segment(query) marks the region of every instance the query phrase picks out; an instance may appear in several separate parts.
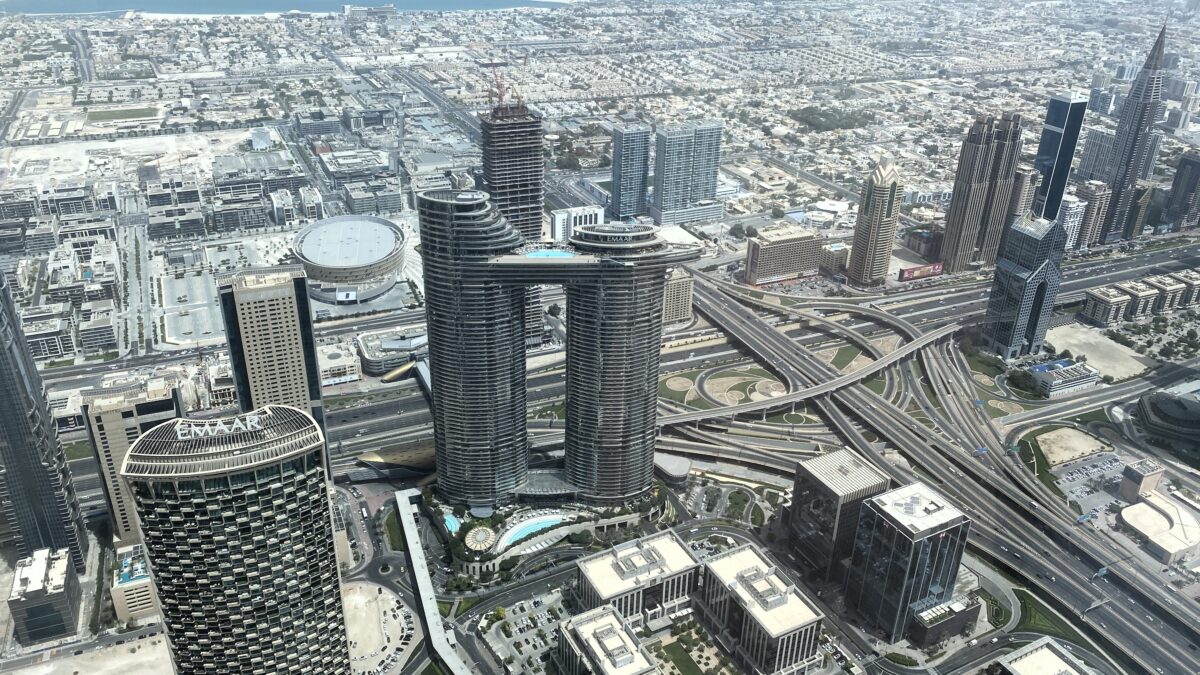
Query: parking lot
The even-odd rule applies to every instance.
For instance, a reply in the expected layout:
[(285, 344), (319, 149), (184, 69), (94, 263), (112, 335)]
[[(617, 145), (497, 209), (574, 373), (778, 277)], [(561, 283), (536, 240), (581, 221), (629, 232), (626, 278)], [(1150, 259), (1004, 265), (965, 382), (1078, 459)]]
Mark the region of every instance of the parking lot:
[(399, 672), (420, 638), (421, 630), (410, 609), (402, 603), (399, 597), (380, 586), (367, 582), (354, 582), (343, 584), (343, 597), (352, 664), (355, 675), (385, 675)]
[(1079, 503), (1085, 512), (1095, 509), (1102, 511), (1115, 499), (1119, 485), (1123, 462), (1115, 453), (1107, 452), (1088, 456), (1083, 459), (1067, 463), (1055, 468), (1053, 472), (1056, 477), (1059, 488), (1071, 499)]
[(503, 618), (498, 620), (485, 632), (484, 637), (489, 647), (498, 660), (509, 664), (512, 671), (528, 673), (545, 672), (544, 662), (548, 659), (549, 651), (557, 645), (557, 627), (559, 622), (569, 617), (563, 606), (561, 591), (555, 590), (550, 593), (524, 601), (504, 610)]

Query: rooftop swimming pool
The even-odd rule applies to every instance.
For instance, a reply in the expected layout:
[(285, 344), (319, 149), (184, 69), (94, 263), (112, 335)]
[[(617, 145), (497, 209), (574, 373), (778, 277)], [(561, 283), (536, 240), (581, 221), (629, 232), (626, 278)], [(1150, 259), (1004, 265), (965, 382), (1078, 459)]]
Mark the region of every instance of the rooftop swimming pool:
[(461, 526), (461, 522), (459, 518), (452, 514), (444, 514), (443, 518), (445, 527), (450, 534), (453, 535), (457, 533)]
[(515, 542), (534, 533), (549, 529), (563, 522), (564, 516), (557, 514), (534, 516), (522, 522), (504, 533), (497, 544), (496, 551), (503, 551)]
[(546, 249), (542, 250), (538, 250), (527, 253), (525, 257), (536, 258), (570, 258), (575, 257), (575, 254), (569, 251), (556, 249)]

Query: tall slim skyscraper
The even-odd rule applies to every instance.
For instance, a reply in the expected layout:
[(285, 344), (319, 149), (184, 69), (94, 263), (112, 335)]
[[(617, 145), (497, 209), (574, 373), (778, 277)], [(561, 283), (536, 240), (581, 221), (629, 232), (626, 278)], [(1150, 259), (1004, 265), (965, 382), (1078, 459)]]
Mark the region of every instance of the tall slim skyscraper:
[(650, 133), (649, 126), (639, 125), (614, 125), (612, 136), (612, 166), (611, 199), (608, 208), (610, 219), (622, 221), (645, 213), (648, 188)]
[(1166, 211), (1169, 221), (1182, 223), (1186, 227), (1195, 227), (1200, 219), (1200, 160), (1200, 153), (1191, 150), (1181, 157), (1173, 179)]
[(1042, 185), (1042, 175), (1032, 165), (1024, 164), (1017, 167), (1014, 176), (1014, 180), (1007, 208), (1005, 228), (1015, 222), (1033, 210), (1036, 197)]
[[(484, 184), (493, 204), (525, 240), (533, 242), (542, 240), (544, 198), (543, 115), (519, 101), (501, 101), (488, 113), (481, 115), (481, 143)], [(541, 345), (544, 322), (539, 290), (535, 287), (525, 291), (524, 329), (526, 345), (531, 347)]]
[(1066, 237), (1066, 250), (1073, 250), (1079, 247), (1079, 237), (1081, 228), (1087, 209), (1087, 202), (1072, 194), (1068, 193), (1064, 195), (1060, 203), (1060, 210), (1056, 220), (1061, 223)]
[(322, 431), (310, 415), (296, 408), (272, 405), (235, 416), (206, 420), (173, 419), (149, 430), (131, 446), (121, 471), (134, 496), (147, 554), (161, 606), (175, 672), (181, 675), (253, 673), (340, 675), (351, 672), (332, 522)]
[(1108, 183), (1112, 191), (1110, 206), (1100, 239), (1105, 243), (1113, 243), (1128, 235), (1126, 230), (1134, 204), (1137, 181), (1146, 171), (1151, 169), (1157, 156), (1152, 141), (1155, 125), (1161, 121), (1163, 108), (1162, 97), (1163, 70), (1162, 65), (1165, 46), (1166, 29), (1164, 25), (1141, 70), (1136, 77), (1122, 107), (1116, 132), (1111, 157), (1112, 173)]
[(1005, 247), (997, 264), (983, 329), (983, 337), (988, 348), (1007, 359), (1040, 352), (1044, 341), (1061, 281), (1061, 265), (1067, 237), (1061, 222), (1028, 216), (1011, 227), (1006, 237)]
[(862, 504), (845, 586), (846, 604), (883, 630), (885, 642), (896, 642), (903, 636), (916, 614), (950, 600), (970, 528), (970, 520), (942, 496), (919, 481), (864, 500)]
[(219, 297), (230, 352), (232, 371), (241, 411), (250, 411), (266, 405), (285, 405), (304, 410), (324, 428), (324, 419), (319, 367), (316, 355), (306, 277), (300, 265), (290, 265), (231, 273), (218, 278)]
[(656, 133), (654, 188), (651, 213), (659, 224), (675, 224), (706, 219), (723, 212), (723, 207), (715, 201), (719, 169), (723, 124), (717, 121), (659, 127)]
[(663, 296), (669, 269), (698, 257), (698, 249), (670, 247), (650, 225), (597, 224), (579, 226), (565, 245), (522, 251), (523, 239), (480, 191), (433, 190), (417, 195), (422, 239), (434, 428), (439, 492), (448, 503), (484, 506), (511, 503), (526, 486), (528, 459), (525, 365), (520, 316), (524, 286), (541, 283), (566, 285), (568, 323), (566, 368), (565, 479), (582, 499), (595, 503), (624, 504), (644, 496), (651, 486), (656, 425), (656, 386), (661, 340)]
[(946, 217), (946, 227), (941, 246), (941, 259), (948, 274), (965, 271), (973, 261), (987, 266), (993, 263), (1005, 227), (1009, 201), (1021, 147), (1022, 118), (1019, 114), (1007, 113), (999, 120), (991, 116), (977, 116), (961, 148), (951, 204)]
[(119, 473), (128, 450), (141, 434), (163, 422), (182, 416), (174, 382), (160, 379), (129, 386), (97, 389), (84, 393), (81, 413), (92, 445), (111, 518), (115, 549), (139, 544), (141, 540), (133, 499)]
[(1088, 249), (1099, 241), (1101, 231), (1107, 212), (1111, 195), (1111, 191), (1107, 184), (1098, 180), (1090, 180), (1079, 185), (1076, 189), (1076, 195), (1086, 203), (1079, 229), (1079, 233), (1076, 242), (1076, 248)]
[(1042, 175), (1041, 185), (1035, 198), (1033, 210), (1035, 215), (1053, 221), (1057, 216), (1058, 208), (1065, 191), (1087, 106), (1087, 98), (1079, 94), (1059, 94), (1052, 97), (1049, 103), (1034, 164), (1035, 169)]
[(68, 550), (75, 570), (83, 573), (86, 561), (87, 540), (72, 481), (72, 475), (57, 435), (42, 379), (37, 371), (22, 333), (21, 323), (5, 274), (0, 273), (0, 458), (7, 495), (2, 514), (19, 536), (22, 558), (40, 549)]
[(858, 285), (867, 286), (880, 284), (886, 279), (899, 217), (899, 208), (902, 196), (898, 172), (889, 156), (880, 159), (862, 189), (848, 269), (848, 278)]

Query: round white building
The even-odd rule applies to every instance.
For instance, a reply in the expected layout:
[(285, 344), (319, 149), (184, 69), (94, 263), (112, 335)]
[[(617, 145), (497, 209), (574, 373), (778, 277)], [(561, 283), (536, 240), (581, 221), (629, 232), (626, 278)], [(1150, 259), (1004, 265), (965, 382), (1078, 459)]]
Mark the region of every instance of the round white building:
[(345, 215), (323, 219), (307, 226), (296, 235), (292, 243), (292, 250), (303, 266), (309, 281), (309, 292), (313, 299), (330, 304), (353, 304), (367, 302), (387, 293), (395, 284), (404, 262), (405, 237), (401, 229), (394, 223), (384, 218), (367, 215)]

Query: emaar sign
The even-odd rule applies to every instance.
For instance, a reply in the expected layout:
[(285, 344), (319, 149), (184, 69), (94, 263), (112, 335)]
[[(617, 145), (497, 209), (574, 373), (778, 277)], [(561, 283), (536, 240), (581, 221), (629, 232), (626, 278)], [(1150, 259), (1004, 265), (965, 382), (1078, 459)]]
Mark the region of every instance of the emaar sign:
[(203, 423), (181, 424), (175, 427), (178, 440), (189, 440), (208, 437), (215, 437), (240, 432), (262, 430), (260, 415), (246, 415), (229, 420), (215, 420)]

